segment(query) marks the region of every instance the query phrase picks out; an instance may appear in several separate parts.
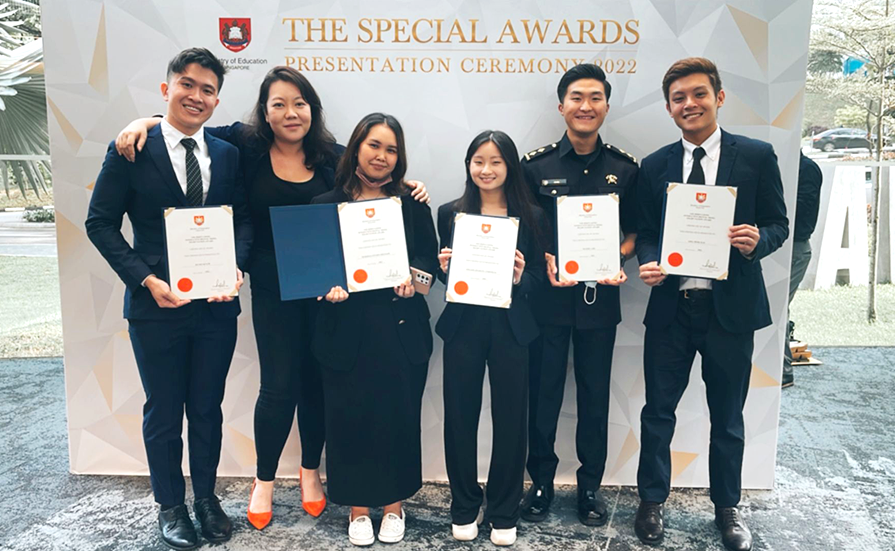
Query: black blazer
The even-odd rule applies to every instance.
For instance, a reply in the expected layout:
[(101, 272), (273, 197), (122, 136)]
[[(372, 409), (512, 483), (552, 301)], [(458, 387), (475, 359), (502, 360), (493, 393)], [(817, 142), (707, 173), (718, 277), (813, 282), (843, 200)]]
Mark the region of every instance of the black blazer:
[[(537, 337), (539, 333), (537, 322), (532, 312), (528, 297), (529, 293), (544, 286), (546, 278), (544, 248), (535, 237), (532, 230), (521, 224), (516, 248), (523, 254), (526, 263), (520, 284), (513, 287), (511, 307), (505, 310), (511, 329), (518, 344), (527, 345)], [(470, 305), (457, 303), (447, 303), (435, 327), (435, 331), (446, 343), (451, 341), (462, 321), (464, 314), (470, 310)], [(450, 247), (452, 235), (455, 207), (457, 199), (438, 208), (438, 230), (441, 241), (441, 248)], [(547, 221), (545, 213), (538, 206), (532, 206), (543, 238), (547, 235)], [(446, 285), (446, 276), (438, 266), (436, 274), (439, 280)], [(508, 212), (508, 216), (519, 216), (515, 213)]]
[[(746, 258), (736, 248), (730, 247), (728, 280), (712, 282), (715, 314), (724, 330), (734, 333), (747, 333), (770, 325), (772, 321), (760, 260), (779, 248), (788, 237), (789, 228), (781, 178), (773, 147), (768, 143), (742, 136), (730, 134), (722, 130), (722, 142), (716, 184), (733, 186), (738, 188), (734, 224), (751, 224), (759, 227), (760, 239), (751, 259)], [(639, 176), (637, 196), (640, 208), (636, 250), (640, 264), (659, 260), (659, 242), (666, 183), (683, 181), (683, 144), (679, 141), (663, 147), (642, 160)], [(680, 277), (670, 275), (661, 285), (652, 287), (644, 321), (647, 326), (666, 327), (674, 320), (679, 294)]]
[[(159, 125), (149, 131), (145, 147), (136, 156), (135, 162), (131, 163), (117, 153), (113, 141), (109, 147), (102, 168), (95, 184), (85, 225), (88, 237), (125, 284), (124, 315), (125, 319), (168, 319), (188, 315), (193, 303), (177, 309), (163, 309), (158, 306), (148, 289), (142, 286), (143, 279), (152, 274), (168, 282), (168, 271), (165, 247), (163, 209), (170, 207), (187, 207), (188, 202), (174, 172)], [(230, 204), (234, 207), (234, 226), (237, 265), (242, 269), (247, 262), (252, 240), (252, 231), (245, 192), (239, 173), (239, 153), (237, 148), (206, 133), (205, 138), (211, 158), (211, 182), (205, 202), (206, 206)], [(210, 304), (210, 308), (218, 317), (236, 317), (241, 309), (236, 298), (233, 302)], [(125, 240), (120, 230), (124, 214), (127, 214), (133, 228), (133, 247)]]
[[(240, 168), (243, 174), (244, 183), (247, 193), (253, 184), (259, 168), (269, 155), (269, 147), (251, 143), (246, 136), (246, 125), (240, 122), (236, 122), (228, 126), (210, 127), (206, 129), (206, 133), (226, 141), (239, 149), (240, 155)], [(328, 157), (324, 163), (315, 168), (315, 172), (319, 172), (326, 184), (328, 189), (332, 189), (334, 184), (334, 175), (337, 162), (345, 148), (338, 144), (334, 144), (332, 155)]]
[[(358, 335), (364, 330), (358, 308), (364, 305), (349, 295), (348, 299), (340, 303), (321, 302), (312, 347), (314, 354), (321, 363), (331, 369), (346, 371), (352, 370), (356, 362), (359, 345)], [(390, 288), (366, 293), (392, 293), (391, 315), (384, 318), (381, 323), (395, 323), (402, 346), (411, 364), (423, 364), (428, 362), (433, 348), (431, 329), (429, 323), (430, 313), (424, 296), (418, 293), (408, 299), (398, 298)], [(437, 254), (437, 239), (429, 206), (414, 200), (408, 195), (402, 197), (402, 211), (409, 262), (412, 267), (433, 274), (438, 267)], [(338, 188), (314, 198), (311, 204), (338, 203), (349, 201), (348, 196)]]

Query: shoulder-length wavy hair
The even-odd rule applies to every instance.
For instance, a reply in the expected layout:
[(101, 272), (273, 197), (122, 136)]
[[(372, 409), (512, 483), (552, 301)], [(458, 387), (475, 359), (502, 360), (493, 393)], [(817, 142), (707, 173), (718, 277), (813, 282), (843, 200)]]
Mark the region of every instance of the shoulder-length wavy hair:
[(296, 86), (311, 110), (311, 125), (302, 142), (306, 166), (310, 169), (334, 161), (334, 146), (336, 140), (326, 127), (325, 117), (320, 99), (314, 88), (305, 76), (291, 67), (277, 66), (268, 72), (261, 84), (257, 101), (245, 129), (246, 138), (252, 145), (265, 150), (270, 148), (274, 141), (274, 133), (266, 119), (267, 105), (272, 84), (276, 82), (285, 82)]
[(481, 193), (471, 176), (470, 165), (473, 157), (481, 146), (489, 142), (494, 143), (498, 149), (507, 167), (507, 175), (503, 187), (507, 202), (508, 212), (520, 217), (522, 223), (531, 233), (541, 246), (545, 246), (545, 238), (536, 218), (535, 211), (537, 207), (531, 191), (525, 182), (517, 149), (512, 139), (504, 132), (497, 130), (486, 130), (477, 135), (470, 144), (467, 150), (465, 160), (466, 180), (463, 194), (453, 208), (458, 212), (481, 214)]
[(348, 197), (354, 198), (358, 195), (362, 185), (355, 172), (358, 166), (358, 150), (374, 126), (384, 124), (394, 132), (397, 145), (397, 161), (391, 175), (392, 181), (383, 187), (383, 191), (389, 196), (398, 196), (407, 194), (408, 189), (404, 182), (404, 178), (407, 168), (407, 160), (404, 136), (402, 128), (397, 119), (390, 115), (378, 112), (367, 115), (357, 124), (343, 153), (336, 169), (335, 180), (335, 188), (341, 188)]

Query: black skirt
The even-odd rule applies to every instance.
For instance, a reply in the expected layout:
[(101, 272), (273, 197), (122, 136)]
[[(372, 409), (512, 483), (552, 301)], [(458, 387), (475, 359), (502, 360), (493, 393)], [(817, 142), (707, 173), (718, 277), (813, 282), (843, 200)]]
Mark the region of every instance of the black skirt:
[(363, 334), (340, 336), (345, 340), (360, 339), (356, 364), (347, 371), (344, 366), (323, 366), (323, 381), (325, 410), (327, 487), (330, 500), (341, 505), (376, 507), (386, 505), (412, 497), (422, 486), (420, 425), (421, 403), (427, 375), (428, 364), (414, 365), (407, 359), (396, 328), (391, 302), (396, 296), (392, 288), (353, 294), (348, 300), (357, 301), (364, 328)]

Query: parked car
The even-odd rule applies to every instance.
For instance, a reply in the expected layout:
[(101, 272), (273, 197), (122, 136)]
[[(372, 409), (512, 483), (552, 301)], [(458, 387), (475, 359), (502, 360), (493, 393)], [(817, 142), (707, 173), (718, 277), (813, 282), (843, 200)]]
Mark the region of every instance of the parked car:
[(828, 130), (814, 136), (812, 140), (812, 144), (814, 148), (828, 152), (838, 149), (851, 149), (858, 148), (873, 149), (873, 144), (869, 138), (867, 131), (863, 129), (847, 128), (837, 128)]
[(851, 128), (834, 128), (816, 135), (812, 139), (812, 144), (814, 148), (829, 152), (837, 149), (872, 148), (872, 144), (867, 137), (867, 131), (863, 129)]

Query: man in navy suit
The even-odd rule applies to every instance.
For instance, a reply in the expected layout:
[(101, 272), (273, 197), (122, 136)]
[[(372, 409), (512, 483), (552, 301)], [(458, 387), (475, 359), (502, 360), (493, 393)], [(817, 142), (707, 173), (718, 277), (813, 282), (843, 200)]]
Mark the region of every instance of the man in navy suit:
[[(674, 63), (662, 80), (667, 109), (682, 133), (682, 139), (660, 149), (642, 160), (638, 183), (639, 223), (636, 245), (641, 279), (652, 288), (645, 318), (644, 362), (646, 402), (641, 414), (641, 449), (638, 473), (638, 489), (641, 500), (635, 522), (635, 531), (643, 543), (658, 544), (664, 536), (663, 504), (670, 492), (670, 445), (675, 426), (675, 410), (689, 380), (689, 374), (696, 352), (700, 353), (711, 423), (709, 462), (710, 495), (715, 507), (715, 520), (727, 549), (745, 551), (752, 549), (752, 537), (738, 510), (744, 445), (743, 410), (750, 382), (754, 331), (772, 324), (760, 260), (780, 247), (789, 234), (782, 184), (775, 154), (771, 144), (725, 132), (717, 125), (717, 113), (725, 99), (716, 65), (704, 58), (687, 58)], [(738, 190), (734, 221), (727, 234), (731, 244), (728, 279), (720, 281), (664, 275), (658, 263), (664, 191), (668, 182), (735, 186)]]
[[(124, 315), (129, 325), (129, 333), (145, 394), (143, 435), (155, 500), (160, 504), (159, 527), (162, 542), (174, 549), (193, 549), (199, 539), (185, 504), (185, 484), (181, 468), (183, 444), (181, 438), (184, 410), (188, 420), (189, 459), (195, 511), (205, 537), (212, 542), (227, 541), (233, 528), (213, 491), (220, 454), (224, 387), (236, 340), (236, 319), (240, 311), (239, 301), (224, 295), (195, 302), (179, 298), (169, 286), (162, 210), (171, 207), (226, 205), (233, 206), (237, 265), (245, 265), (252, 237), (245, 195), (238, 173), (238, 149), (205, 133), (202, 127), (214, 111), (225, 71), (221, 62), (206, 49), (188, 49), (178, 54), (168, 65), (166, 82), (161, 84), (161, 92), (168, 105), (164, 121), (149, 133), (146, 145), (131, 164), (111, 144), (94, 188), (86, 224), (87, 235), (125, 284)], [(133, 245), (127, 242), (119, 229), (126, 213), (133, 228)], [(242, 272), (237, 273), (239, 286), (242, 282)]]

